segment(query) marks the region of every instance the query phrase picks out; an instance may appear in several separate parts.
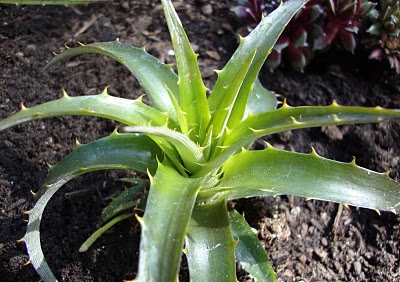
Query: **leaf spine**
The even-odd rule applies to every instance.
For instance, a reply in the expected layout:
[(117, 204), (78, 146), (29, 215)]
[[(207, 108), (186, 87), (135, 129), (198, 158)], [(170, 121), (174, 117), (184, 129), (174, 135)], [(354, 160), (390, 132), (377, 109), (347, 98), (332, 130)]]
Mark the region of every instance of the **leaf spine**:
[(356, 163), (356, 157), (354, 156), (353, 155), (352, 160), (350, 163), (351, 165), (356, 166), (357, 166)]
[(333, 99), (331, 105), (331, 106), (336, 107), (341, 106), (337, 103), (336, 99)]
[(342, 205), (348, 210), (350, 210), (350, 208), (348, 204), (344, 203)]
[(116, 126), (112, 133), (111, 132), (111, 136), (117, 135), (121, 134), (118, 132), (119, 126)]
[(68, 49), (72, 49), (66, 44), (64, 44), (65, 48)]
[(301, 123), (299, 122), (298, 122), (296, 118), (294, 116), (290, 116), (290, 120), (291, 119), (293, 124), (298, 125)]
[(77, 41), (78, 44), (83, 47), (86, 45), (84, 44), (79, 41)]
[(380, 210), (377, 209), (375, 210), (380, 217), (381, 215), (381, 214)]
[(77, 137), (75, 140), (75, 144), (77, 148), (81, 147), (82, 145), (79, 141)]
[(314, 156), (319, 157), (319, 156), (314, 147), (312, 145), (311, 148), (311, 155)]
[(103, 91), (100, 95), (109, 96), (108, 91), (109, 86), (106, 86)]
[(135, 214), (136, 221), (137, 220), (140, 224), (142, 227), (144, 224), (143, 218), (141, 217), (137, 214)]
[(20, 105), (20, 110), (23, 111), (27, 110), (27, 108), (25, 107), (23, 102), (21, 102)]
[(248, 127), (248, 129), (254, 133), (258, 133), (263, 131), (262, 130), (252, 129), (254, 128)]
[(390, 174), (392, 170), (390, 167), (388, 171), (384, 173), (384, 176), (389, 177), (390, 177)]
[(63, 87), (62, 92), (63, 98), (69, 98), (70, 97), (67, 93)]
[(280, 108), (288, 108), (289, 106), (287, 102), (287, 100), (285, 97), (282, 104), (282, 107)]
[(340, 122), (340, 120), (337, 114), (332, 114), (333, 121), (336, 122)]
[(266, 143), (267, 149), (276, 149), (268, 142), (264, 141), (265, 145)]
[(24, 267), (29, 265), (30, 263), (31, 265), (31, 261), (29, 259), (27, 262), (23, 264)]
[(29, 190), (33, 197), (35, 198), (37, 193), (33, 192), (33, 190)]
[(25, 240), (23, 236), (21, 239), (16, 240), (16, 243), (20, 243), (25, 242)]
[(30, 215), (28, 214), (32, 211), (31, 210), (25, 211), (27, 210), (24, 210), (21, 212), (25, 215)]
[(53, 51), (53, 53), (52, 51), (53, 55), (58, 56), (58, 54), (57, 53)]

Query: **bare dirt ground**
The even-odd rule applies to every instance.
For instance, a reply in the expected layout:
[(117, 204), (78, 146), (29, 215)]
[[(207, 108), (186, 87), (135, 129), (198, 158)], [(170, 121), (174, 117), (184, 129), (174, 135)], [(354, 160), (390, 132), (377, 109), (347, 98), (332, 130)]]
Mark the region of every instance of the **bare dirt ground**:
[[(167, 62), (174, 62), (174, 57), (170, 55), (171, 45), (159, 1), (115, 1), (111, 4), (73, 7), (27, 6), (0, 5), (0, 119), (18, 111), (21, 100), (27, 107), (60, 97), (62, 87), (72, 96), (100, 93), (106, 85), (111, 95), (132, 98), (144, 94), (135, 79), (121, 66), (109, 59), (94, 55), (77, 57), (42, 73), (47, 60), (52, 58), (52, 53), (64, 50), (64, 44), (76, 47), (78, 41), (86, 43), (119, 39), (125, 43), (146, 47), (149, 52)], [(338, 204), (283, 196), (275, 198), (255, 198), (231, 203), (244, 212), (249, 223), (259, 230), (259, 236), (269, 253), (279, 281), (400, 281), (399, 258), (400, 216), (385, 212), (379, 215), (374, 211), (350, 207), (349, 211)], [(120, 176), (119, 172), (109, 171), (89, 174), (73, 181), (54, 197), (45, 212), (42, 231), (43, 249), (49, 263), (58, 278), (63, 281), (117, 281), (134, 278), (137, 265), (140, 228), (134, 219), (124, 221), (101, 237), (87, 253), (78, 253), (79, 247), (96, 228), (97, 220), (110, 195), (123, 188), (123, 183), (114, 180)], [(0, 133), (0, 276), (2, 281), (37, 281), (39, 278), (31, 266), (24, 266), (28, 259), (24, 245), (15, 242), (24, 235), (26, 225), (22, 211), (32, 207), (33, 200), (29, 190), (38, 188), (48, 172), (46, 163), (53, 164), (61, 160), (74, 146), (76, 137), (83, 144), (112, 133), (116, 124), (107, 120), (78, 117), (67, 117), (31, 122)], [(290, 105), (329, 105), (335, 98), (340, 104), (400, 108), (400, 79), (383, 63), (367, 61), (365, 54), (350, 55), (332, 51), (318, 58), (302, 74), (283, 67), (272, 74), (265, 70), (260, 78), (266, 86), (287, 98)], [(355, 155), (358, 165), (381, 172), (391, 169), (390, 176), (399, 181), (400, 143), (400, 123), (387, 122), (381, 124), (317, 128), (270, 136), (266, 140), (281, 149), (309, 152), (312, 145), (324, 157), (349, 162)], [(234, 31), (238, 24), (229, 11), (228, 1), (190, 1), (174, 1), (185, 28), (196, 52), (200, 54), (202, 72), (210, 88), (215, 80), (213, 69), (220, 69), (233, 52), (237, 44)], [(238, 272), (239, 281), (252, 281), (239, 267)], [(182, 267), (182, 280), (187, 279), (187, 269)], [(263, 148), (261, 141), (257, 146)]]

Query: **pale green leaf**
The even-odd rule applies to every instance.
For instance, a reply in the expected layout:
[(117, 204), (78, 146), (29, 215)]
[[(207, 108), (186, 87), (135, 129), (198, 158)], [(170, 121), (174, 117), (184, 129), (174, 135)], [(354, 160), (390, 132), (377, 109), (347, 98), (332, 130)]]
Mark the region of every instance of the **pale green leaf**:
[(208, 101), (210, 110), (213, 114), (222, 102), (223, 103), (227, 94), (227, 87), (239, 79), (241, 69), (250, 55), (255, 51), (255, 55), (250, 67), (240, 87), (238, 98), (234, 101), (236, 110), (235, 116), (230, 124), (232, 128), (240, 122), (245, 110), (246, 102), (249, 94), (259, 72), (263, 64), (286, 25), (295, 14), (308, 0), (291, 0), (283, 3), (269, 15), (263, 19), (259, 25), (245, 38), (241, 38), (240, 45), (222, 71), (218, 72), (218, 79)]
[(235, 251), (237, 261), (242, 265), (243, 269), (247, 271), (256, 281), (263, 282), (272, 282), (276, 281), (276, 277), (268, 258), (268, 255), (260, 243), (257, 235), (257, 231), (251, 228), (242, 215), (241, 215), (235, 210), (228, 212), (229, 216), (230, 227), (232, 231), (233, 238), (238, 242)]
[(169, 29), (175, 53), (179, 78), (180, 102), (181, 109), (186, 113), (190, 126), (189, 130), (194, 129), (191, 133), (194, 138), (198, 138), (201, 124), (207, 124), (210, 118), (210, 114), (208, 110), (208, 106), (206, 94), (207, 90), (203, 83), (197, 61), (197, 56), (193, 51), (186, 34), (183, 28), (180, 20), (172, 4), (171, 0), (162, 0), (165, 15)]
[(225, 200), (220, 200), (209, 204), (197, 204), (194, 208), (187, 235), (185, 239), (185, 252), (188, 261), (190, 277), (190, 281), (196, 282), (213, 281), (236, 282), (236, 269), (234, 251), (235, 253), (235, 245), (230, 228), (226, 204)]
[(156, 155), (161, 156), (159, 149), (155, 143), (150, 140), (147, 136), (132, 134), (120, 134), (114, 133), (108, 137), (93, 142), (88, 144), (79, 146), (63, 160), (55, 166), (51, 168), (44, 185), (35, 196), (38, 199), (33, 209), (29, 211), (29, 219), (26, 233), (22, 240), (26, 243), (29, 258), (31, 263), (38, 273), (43, 281), (47, 282), (52, 281), (57, 281), (45, 260), (40, 241), (40, 225), (44, 209), (51, 198), (64, 184), (77, 176), (91, 171), (109, 169), (131, 169), (144, 172), (149, 169), (153, 171), (157, 168)]
[(95, 53), (105, 55), (112, 58), (125, 66), (138, 80), (141, 85), (145, 90), (153, 106), (157, 109), (163, 112), (171, 112), (171, 115), (174, 119), (174, 114), (172, 114), (174, 109), (165, 86), (169, 88), (178, 100), (179, 98), (179, 89), (177, 84), (178, 78), (172, 69), (172, 67), (161, 62), (153, 56), (149, 54), (142, 48), (138, 48), (123, 44), (118, 41), (111, 42), (95, 43), (81, 46), (76, 48), (70, 48), (55, 57), (46, 67), (47, 68), (63, 60), (82, 54)]
[(168, 124), (174, 129), (177, 125), (172, 121), (168, 119), (168, 115), (157, 110), (142, 103), (141, 99), (135, 100), (131, 100), (108, 95), (106, 89), (102, 94), (98, 95), (71, 97), (65, 94), (63, 98), (45, 103), (31, 108), (22, 107), (21, 111), (11, 116), (0, 121), (0, 131), (13, 126), (26, 122), (38, 119), (60, 116), (74, 115), (85, 116), (92, 116), (106, 118), (113, 120), (118, 121), (127, 125), (146, 125), (150, 123), (160, 126)]
[(285, 194), (303, 197), (310, 199), (316, 199), (330, 201), (372, 209), (396, 212), (400, 211), (400, 184), (389, 178), (386, 173), (379, 173), (359, 167), (354, 162), (344, 163), (326, 159), (319, 156), (314, 152), (310, 154), (303, 154), (278, 150), (271, 147), (261, 151), (244, 151), (231, 157), (222, 168), (224, 174), (218, 187), (223, 188), (222, 192), (226, 198), (241, 197), (242, 190), (248, 197), (247, 192), (254, 190), (254, 195), (274, 195)]
[(185, 235), (187, 231), (189, 222), (197, 194), (202, 184), (202, 179), (187, 178), (182, 176), (175, 170), (160, 163), (158, 169), (154, 177), (150, 177), (151, 185), (147, 201), (145, 213), (143, 219), (139, 219), (142, 228), (141, 232), (140, 255), (138, 274), (135, 281), (141, 282), (156, 281), (176, 281), (178, 273)]

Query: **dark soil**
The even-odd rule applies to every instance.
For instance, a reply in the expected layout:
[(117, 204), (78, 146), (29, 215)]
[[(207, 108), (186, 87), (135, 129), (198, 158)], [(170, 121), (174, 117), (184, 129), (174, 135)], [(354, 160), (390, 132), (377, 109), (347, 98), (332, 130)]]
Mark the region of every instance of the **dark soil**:
[[(65, 88), (71, 96), (100, 93), (106, 85), (112, 95), (133, 98), (143, 94), (137, 82), (124, 68), (110, 59), (94, 55), (75, 58), (43, 73), (42, 68), (52, 57), (51, 51), (60, 52), (65, 44), (76, 46), (78, 41), (86, 43), (119, 39), (123, 42), (138, 46), (146, 45), (149, 52), (167, 62), (173, 62), (174, 58), (168, 55), (171, 45), (159, 1), (131, 1), (84, 7), (0, 6), (0, 119), (17, 112), (21, 101), (30, 106), (61, 97), (61, 88)], [(380, 215), (374, 211), (351, 207), (347, 209), (338, 204), (283, 196), (274, 198), (258, 198), (242, 200), (234, 203), (239, 210), (244, 212), (249, 223), (260, 231), (259, 236), (269, 253), (279, 281), (400, 281), (399, 258), (400, 216), (385, 212)], [(137, 265), (140, 228), (134, 219), (122, 222), (101, 237), (87, 253), (78, 253), (79, 246), (96, 228), (98, 217), (112, 195), (123, 188), (123, 184), (114, 180), (121, 176), (120, 172), (108, 171), (88, 174), (71, 182), (53, 198), (46, 210), (42, 226), (42, 242), (45, 255), (56, 276), (63, 281), (117, 281), (134, 278)], [(40, 279), (30, 265), (24, 266), (28, 259), (24, 245), (15, 242), (24, 235), (27, 217), (21, 213), (32, 208), (33, 200), (29, 190), (37, 190), (47, 173), (47, 163), (55, 164), (73, 149), (76, 137), (82, 144), (110, 134), (116, 123), (100, 119), (76, 117), (66, 117), (32, 122), (0, 132), (0, 276), (2, 281), (36, 281)], [(400, 108), (400, 79), (383, 63), (367, 61), (365, 54), (350, 55), (333, 50), (318, 58), (301, 74), (284, 67), (272, 74), (264, 70), (261, 79), (266, 86), (287, 98), (291, 105), (329, 105), (335, 98), (340, 104)], [(349, 162), (355, 155), (358, 165), (381, 172), (391, 169), (390, 176), (400, 181), (400, 123), (386, 122), (380, 124), (318, 128), (294, 131), (268, 137), (268, 141), (278, 148), (310, 153), (310, 145), (323, 157)], [(190, 1), (174, 1), (194, 48), (200, 55), (200, 65), (210, 87), (215, 80), (212, 70), (221, 68), (233, 52), (237, 44), (234, 34), (237, 24), (224, 1)], [(239, 267), (239, 281), (252, 281)], [(211, 11), (202, 3), (211, 3)]]

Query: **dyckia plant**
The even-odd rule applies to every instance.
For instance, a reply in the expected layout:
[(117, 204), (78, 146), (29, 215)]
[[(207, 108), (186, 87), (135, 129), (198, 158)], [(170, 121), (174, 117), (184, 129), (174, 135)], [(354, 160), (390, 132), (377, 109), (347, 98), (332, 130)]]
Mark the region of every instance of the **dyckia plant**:
[[(22, 239), (26, 244), (31, 262), (44, 281), (56, 280), (44, 258), (40, 242), (40, 224), (43, 212), (50, 199), (66, 182), (86, 172), (105, 169), (133, 170), (148, 173), (150, 185), (143, 217), (136, 216), (141, 225), (141, 240), (137, 281), (176, 281), (182, 253), (187, 257), (191, 281), (236, 281), (235, 257), (257, 281), (275, 281), (275, 275), (268, 261), (268, 257), (252, 230), (241, 215), (227, 208), (227, 201), (245, 197), (287, 194), (330, 201), (374, 209), (395, 212), (400, 211), (400, 185), (389, 177), (387, 173), (377, 173), (357, 166), (355, 162), (341, 163), (318, 156), (314, 149), (309, 155), (278, 150), (269, 145), (266, 150), (254, 151), (246, 149), (257, 139), (267, 135), (288, 130), (326, 125), (374, 122), (400, 118), (400, 110), (343, 106), (334, 101), (328, 106), (291, 107), (285, 101), (279, 105), (276, 97), (262, 87), (257, 78), (259, 71), (286, 24), (307, 1), (303, 0), (288, 0), (267, 17), (247, 36), (241, 39), (239, 46), (224, 68), (218, 71), (216, 84), (207, 96), (207, 89), (203, 84), (197, 62), (197, 55), (193, 52), (186, 35), (170, 0), (162, 1), (176, 56), (177, 73), (140, 48), (132, 47), (119, 42), (95, 43), (67, 50), (56, 57), (49, 65), (83, 53), (99, 53), (113, 58), (125, 66), (136, 76), (148, 95), (152, 105), (145, 105), (140, 98), (134, 101), (108, 95), (107, 90), (96, 96), (69, 97), (66, 93), (63, 98), (30, 108), (23, 107), (19, 113), (0, 121), (0, 130), (28, 121), (48, 117), (66, 115), (87, 115), (112, 119), (124, 124), (108, 137), (78, 147), (62, 161), (51, 168), (48, 176), (35, 196), (36, 204), (29, 214), (27, 232)], [(107, 212), (105, 229), (132, 214), (132, 197), (124, 194), (110, 204)], [(146, 183), (137, 183), (132, 193), (143, 190)]]

